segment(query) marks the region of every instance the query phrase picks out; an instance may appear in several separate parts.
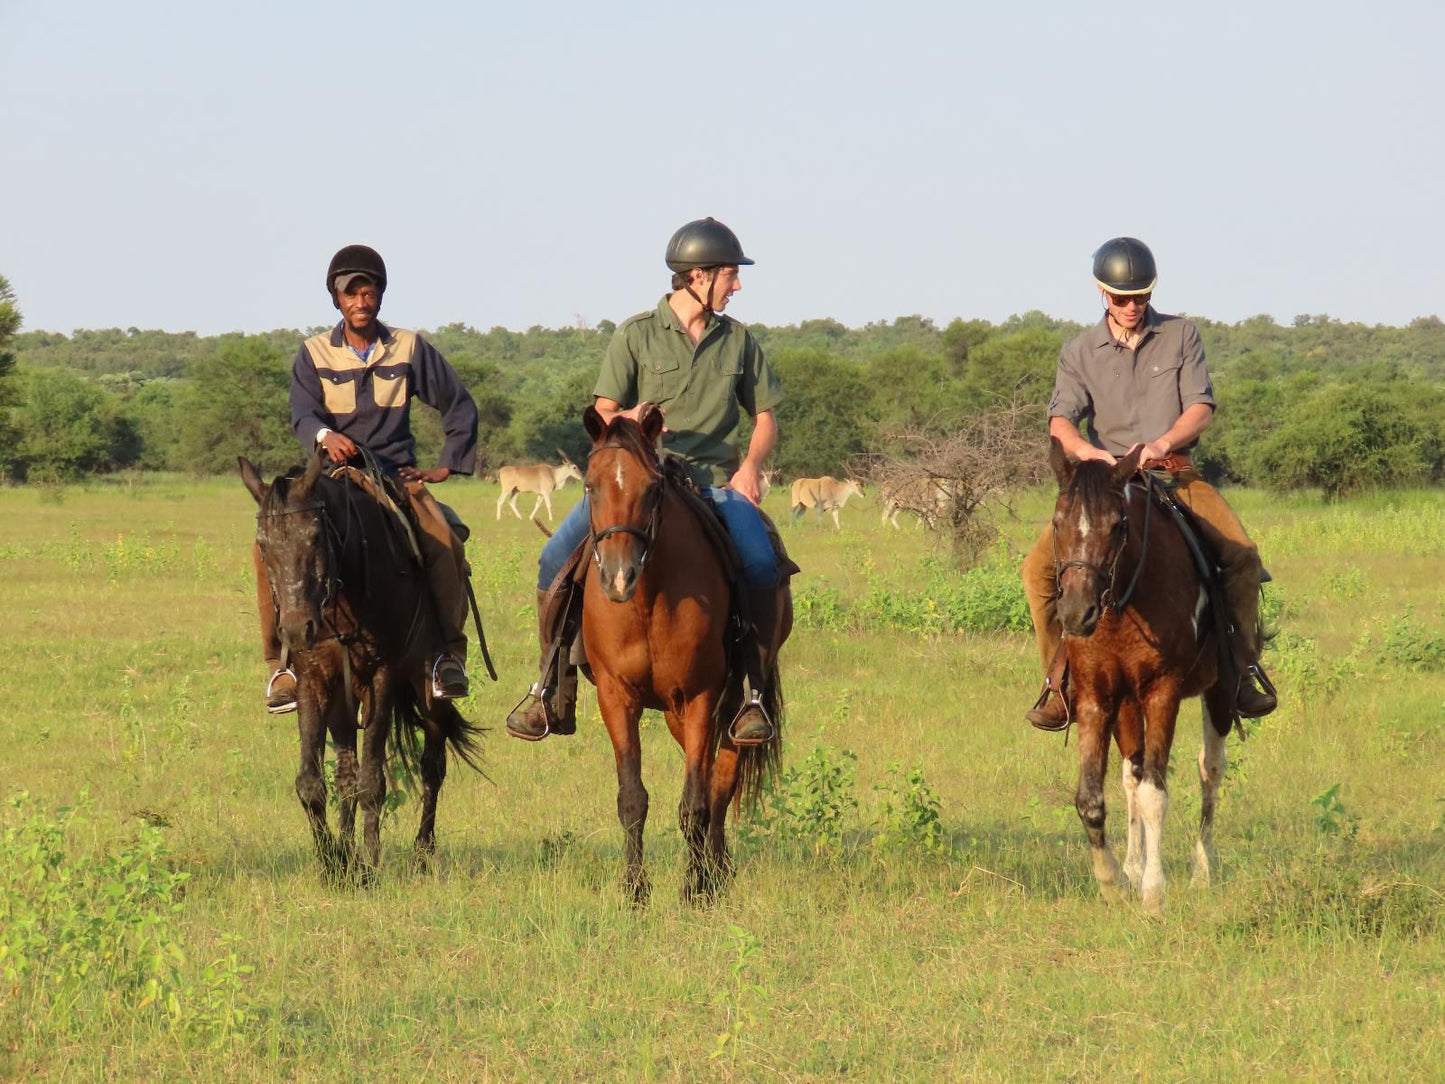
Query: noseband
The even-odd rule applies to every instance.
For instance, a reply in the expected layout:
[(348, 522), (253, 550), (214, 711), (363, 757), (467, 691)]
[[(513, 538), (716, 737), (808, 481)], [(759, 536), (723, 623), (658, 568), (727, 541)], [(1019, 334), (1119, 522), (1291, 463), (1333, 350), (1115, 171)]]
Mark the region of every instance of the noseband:
[[(592, 517), (594, 508), (589, 504), (589, 524), (591, 532), (591, 554), (593, 561), (600, 566), (598, 547), (601, 541), (618, 534), (627, 534), (638, 538), (642, 544), (642, 553), (638, 563), (639, 570), (645, 567), (652, 553), (658, 531), (666, 473), (659, 470), (656, 484), (649, 497), (646, 512), (647, 524), (645, 529), (626, 524), (615, 524), (598, 530)], [(612, 449), (636, 453), (634, 448), (618, 442), (608, 442), (593, 448), (589, 456), (599, 450)]]
[(1094, 574), (1105, 586), (1100, 595), (1100, 605), (1117, 613), (1128, 603), (1138, 583), (1147, 555), (1151, 506), (1153, 502), (1153, 480), (1148, 472), (1142, 472), (1145, 486), (1145, 506), (1143, 532), (1140, 556), (1133, 575), (1122, 595), (1116, 594), (1114, 589), (1118, 565), (1128, 543), (1128, 486), (1120, 496), (1124, 509), (1118, 524), (1113, 528), (1111, 546), (1113, 553), (1106, 574), (1102, 565), (1079, 560), (1061, 562), (1058, 557), (1057, 534), (1053, 535), (1056, 592), (1055, 597), (1062, 595), (1062, 576), (1069, 568), (1079, 568)]

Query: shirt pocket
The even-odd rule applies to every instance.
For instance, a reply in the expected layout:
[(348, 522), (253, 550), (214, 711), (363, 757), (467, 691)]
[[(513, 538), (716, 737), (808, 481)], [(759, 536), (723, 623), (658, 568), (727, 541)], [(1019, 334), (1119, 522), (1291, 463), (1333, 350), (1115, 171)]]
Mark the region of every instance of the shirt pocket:
[(378, 371), (373, 374), (373, 394), (377, 406), (384, 409), (404, 406), (407, 400), (407, 379), (405, 371), (393, 373), (383, 373)]
[(1183, 359), (1176, 357), (1150, 361), (1147, 384), (1147, 398), (1152, 409), (1174, 413), (1164, 425), (1172, 425), (1180, 410), (1180, 379)]
[(333, 416), (350, 415), (356, 411), (356, 380), (348, 373), (318, 372), (321, 385), (325, 407)]
[(665, 402), (680, 393), (683, 374), (680, 359), (675, 356), (657, 355), (641, 359), (639, 366), (639, 401)]

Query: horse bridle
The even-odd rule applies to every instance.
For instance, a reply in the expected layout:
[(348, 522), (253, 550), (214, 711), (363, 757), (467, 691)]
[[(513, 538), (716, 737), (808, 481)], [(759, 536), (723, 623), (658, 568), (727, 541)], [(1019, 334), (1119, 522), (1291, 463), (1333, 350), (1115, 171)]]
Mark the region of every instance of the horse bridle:
[[(589, 520), (591, 555), (594, 562), (600, 565), (598, 546), (601, 541), (618, 534), (630, 534), (642, 542), (642, 553), (638, 563), (639, 570), (645, 568), (655, 544), (660, 518), (666, 475), (659, 470), (656, 483), (648, 499), (648, 506), (646, 510), (647, 525), (645, 529), (626, 524), (615, 524), (598, 530), (593, 519), (594, 509), (589, 502)], [(589, 454), (589, 458), (599, 450), (612, 449), (632, 452), (636, 450), (620, 442), (609, 442), (596, 446)]]
[(1059, 562), (1056, 531), (1052, 538), (1054, 553), (1056, 598), (1062, 593), (1062, 575), (1070, 568), (1079, 568), (1092, 573), (1106, 585), (1100, 595), (1100, 604), (1107, 609), (1118, 612), (1127, 604), (1137, 585), (1147, 557), (1151, 508), (1153, 503), (1153, 477), (1147, 472), (1142, 472), (1145, 483), (1145, 508), (1140, 557), (1129, 583), (1122, 595), (1116, 595), (1114, 589), (1118, 565), (1128, 543), (1129, 505), (1128, 486), (1120, 495), (1123, 510), (1120, 520), (1113, 529), (1113, 553), (1106, 576), (1102, 565), (1080, 560)]

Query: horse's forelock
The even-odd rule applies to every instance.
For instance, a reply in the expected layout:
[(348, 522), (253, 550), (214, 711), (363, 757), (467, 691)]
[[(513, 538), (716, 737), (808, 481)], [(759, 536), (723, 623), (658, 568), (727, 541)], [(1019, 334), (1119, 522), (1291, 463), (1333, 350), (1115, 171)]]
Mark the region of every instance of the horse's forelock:
[(631, 419), (619, 415), (614, 417), (603, 432), (601, 437), (594, 446), (594, 450), (608, 444), (618, 445), (634, 454), (655, 470), (660, 468), (656, 449), (644, 436), (641, 426)]
[(1101, 461), (1091, 460), (1079, 463), (1069, 486), (1068, 493), (1071, 497), (1082, 502), (1089, 507), (1108, 501), (1117, 491), (1112, 482), (1110, 465)]

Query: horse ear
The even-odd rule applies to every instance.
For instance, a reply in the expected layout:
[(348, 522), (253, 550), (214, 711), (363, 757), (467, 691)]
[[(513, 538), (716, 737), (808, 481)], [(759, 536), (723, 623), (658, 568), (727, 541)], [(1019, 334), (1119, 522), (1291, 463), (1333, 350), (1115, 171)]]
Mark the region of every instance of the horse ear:
[(1050, 436), (1050, 444), (1049, 463), (1059, 483), (1061, 489), (1066, 488), (1071, 481), (1077, 467), (1076, 463), (1068, 457), (1061, 442), (1056, 437)]
[(664, 422), (663, 410), (648, 402), (640, 413), (639, 424), (642, 430), (642, 435), (648, 444), (655, 444), (660, 436)]
[(291, 498), (297, 501), (304, 501), (310, 499), (312, 489), (320, 476), (328, 457), (324, 447), (318, 445), (315, 453), (308, 464), (305, 472), (290, 492)]
[(594, 445), (600, 443), (606, 431), (607, 427), (595, 405), (588, 405), (584, 411), (583, 418), (584, 429)]
[(1131, 450), (1129, 454), (1117, 461), (1111, 469), (1110, 475), (1111, 483), (1114, 487), (1121, 487), (1138, 472), (1140, 459), (1144, 446), (1140, 445)]
[(244, 456), (240, 456), (237, 461), (242, 482), (258, 504), (262, 503), (269, 489), (261, 477), (256, 467)]

